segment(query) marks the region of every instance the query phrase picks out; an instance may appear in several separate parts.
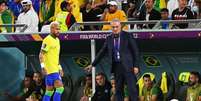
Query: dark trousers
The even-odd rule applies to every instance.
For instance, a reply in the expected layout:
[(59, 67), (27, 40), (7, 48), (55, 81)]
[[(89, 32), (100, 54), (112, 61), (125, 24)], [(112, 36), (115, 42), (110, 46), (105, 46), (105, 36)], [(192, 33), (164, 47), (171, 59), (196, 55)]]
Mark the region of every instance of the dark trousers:
[(128, 88), (129, 95), (130, 101), (138, 101), (138, 91), (136, 85), (137, 79), (134, 73), (130, 72), (132, 71), (126, 72), (125, 67), (122, 67), (124, 66), (120, 63), (113, 63), (113, 67), (112, 68), (114, 69), (114, 73), (116, 85), (116, 101), (123, 101), (124, 97), (124, 85), (126, 84)]

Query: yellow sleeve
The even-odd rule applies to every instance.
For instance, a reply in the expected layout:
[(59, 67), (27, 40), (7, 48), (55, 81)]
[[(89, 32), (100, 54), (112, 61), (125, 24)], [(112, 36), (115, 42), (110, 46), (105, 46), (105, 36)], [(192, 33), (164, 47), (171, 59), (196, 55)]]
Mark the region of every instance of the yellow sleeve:
[(120, 11), (120, 21), (127, 21), (127, 17), (124, 11)]
[(50, 40), (47, 39), (49, 38), (45, 38), (43, 41), (41, 48), (41, 50), (45, 51), (43, 52), (48, 52), (48, 51), (50, 48), (51, 47)]
[(104, 17), (103, 21), (109, 21), (108, 18), (109, 13), (106, 13), (105, 18)]
[[(127, 17), (124, 11), (120, 11), (119, 16), (120, 14), (120, 21), (125, 22), (123, 21), (128, 21)], [(129, 29), (128, 25), (122, 25), (123, 27), (124, 32), (125, 31)]]
[[(111, 30), (111, 26), (107, 24), (105, 24), (104, 26), (103, 24), (102, 30), (106, 30), (104, 31), (108, 30)], [(103, 21), (110, 21), (108, 17), (109, 15), (109, 13), (106, 13), (105, 18), (104, 17)]]

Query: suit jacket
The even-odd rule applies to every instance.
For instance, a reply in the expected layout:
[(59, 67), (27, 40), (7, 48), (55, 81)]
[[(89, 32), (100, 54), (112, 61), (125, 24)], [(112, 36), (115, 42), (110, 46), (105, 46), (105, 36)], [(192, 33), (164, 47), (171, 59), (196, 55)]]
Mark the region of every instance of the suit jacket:
[[(124, 67), (127, 72), (130, 72), (133, 67), (138, 67), (139, 53), (138, 48), (134, 39), (132, 35), (132, 34), (122, 31), (120, 34), (120, 61)], [(92, 64), (92, 66), (95, 66), (103, 57), (107, 52), (108, 54), (111, 65), (113, 62), (113, 54), (114, 42), (113, 44), (114, 38), (114, 34), (110, 34), (112, 35), (109, 35), (106, 39), (104, 44), (100, 51), (98, 53), (95, 59)], [(112, 67), (112, 73), (115, 68), (116, 67)]]
[[(150, 17), (149, 15), (149, 20), (160, 20), (161, 19), (161, 15), (160, 12), (156, 11), (158, 10), (152, 9), (150, 13), (149, 11)], [(139, 16), (139, 20), (144, 20), (145, 22), (146, 18), (146, 10), (141, 10)], [(152, 29), (153, 28), (155, 24), (148, 24), (148, 27)], [(142, 28), (143, 28), (143, 25), (141, 24), (138, 25)]]

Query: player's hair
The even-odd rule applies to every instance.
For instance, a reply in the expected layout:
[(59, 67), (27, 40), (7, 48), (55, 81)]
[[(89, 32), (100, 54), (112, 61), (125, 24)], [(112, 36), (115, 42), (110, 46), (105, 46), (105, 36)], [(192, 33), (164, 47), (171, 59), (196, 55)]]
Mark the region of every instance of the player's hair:
[(57, 25), (59, 25), (59, 22), (55, 21), (54, 21), (50, 23), (50, 27)]
[(146, 78), (151, 78), (151, 76), (149, 74), (145, 74), (143, 77), (143, 79)]

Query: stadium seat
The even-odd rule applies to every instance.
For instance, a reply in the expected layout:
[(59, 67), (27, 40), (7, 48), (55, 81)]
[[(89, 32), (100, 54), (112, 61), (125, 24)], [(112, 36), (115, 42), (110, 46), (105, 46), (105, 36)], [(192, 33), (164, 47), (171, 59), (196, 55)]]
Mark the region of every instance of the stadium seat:
[(172, 98), (173, 100), (175, 88), (175, 81), (173, 76), (172, 73), (167, 72), (163, 72), (160, 79), (159, 80), (158, 84), (160, 87), (163, 93), (164, 97), (164, 101), (170, 101)]
[(189, 76), (190, 78), (190, 72), (181, 72), (179, 75), (177, 83), (176, 81), (175, 92), (175, 98), (179, 100), (180, 101), (185, 101), (186, 99), (187, 90), (188, 86)]
[(62, 95), (62, 101), (66, 101), (66, 99), (70, 99), (71, 96), (73, 91), (73, 84), (72, 79), (70, 75), (66, 75), (62, 78), (64, 85), (64, 93)]
[(74, 89), (72, 93), (71, 101), (80, 101), (81, 98), (83, 94), (83, 90), (85, 85), (85, 77), (84, 76), (80, 76), (76, 82), (75, 81)]

